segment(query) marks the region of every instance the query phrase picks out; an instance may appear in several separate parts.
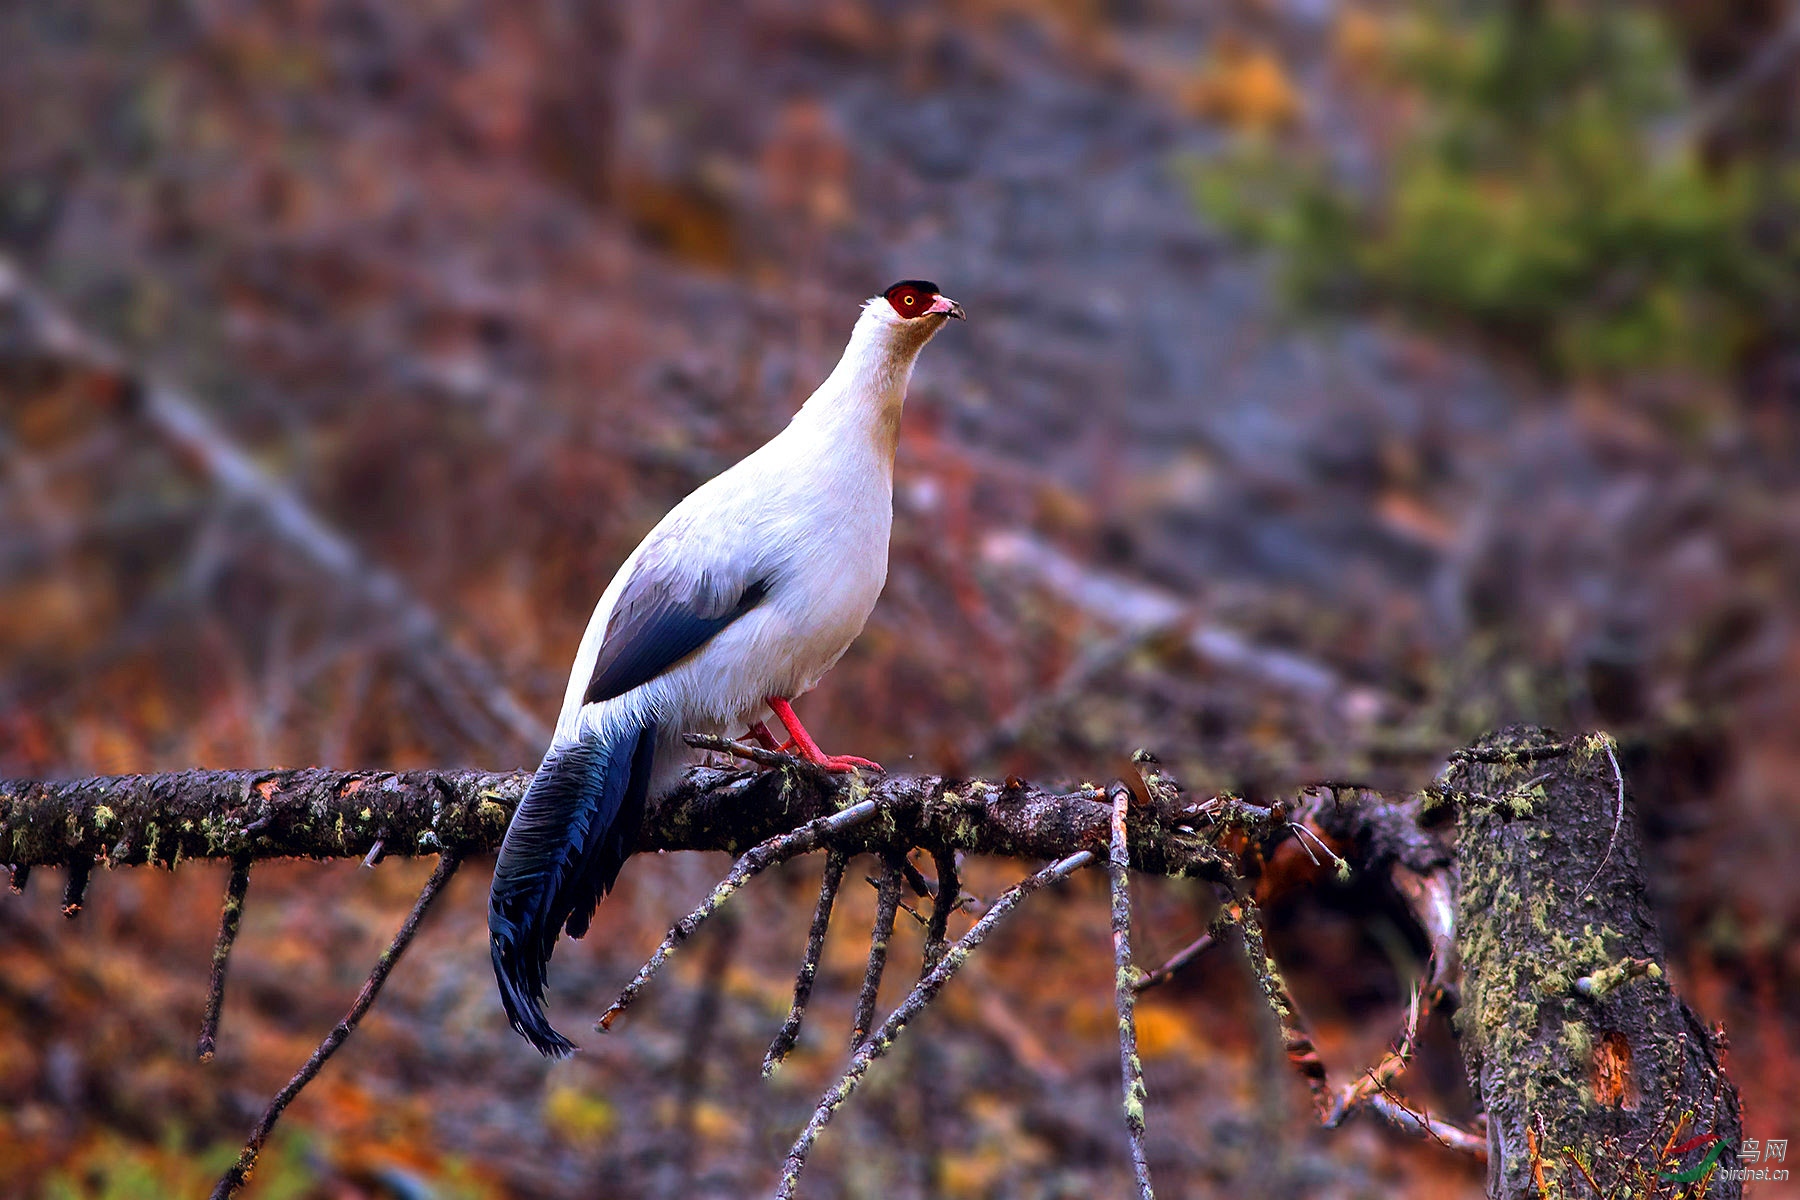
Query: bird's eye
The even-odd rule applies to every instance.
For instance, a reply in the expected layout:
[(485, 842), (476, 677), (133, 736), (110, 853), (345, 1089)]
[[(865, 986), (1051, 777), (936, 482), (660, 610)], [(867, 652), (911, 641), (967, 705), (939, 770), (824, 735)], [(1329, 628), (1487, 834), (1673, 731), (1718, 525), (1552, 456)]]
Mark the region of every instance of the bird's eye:
[(886, 298), (894, 313), (901, 318), (909, 320), (931, 312), (932, 298), (938, 289), (935, 284), (919, 280), (903, 280), (891, 286), (882, 293)]

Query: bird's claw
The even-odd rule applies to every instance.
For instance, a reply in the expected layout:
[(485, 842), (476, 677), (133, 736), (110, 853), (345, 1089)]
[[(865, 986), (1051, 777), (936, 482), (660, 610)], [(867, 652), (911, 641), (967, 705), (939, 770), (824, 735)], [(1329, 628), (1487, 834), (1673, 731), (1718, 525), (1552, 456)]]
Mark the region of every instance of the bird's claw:
[(859, 769), (868, 770), (878, 773), (885, 773), (885, 769), (881, 764), (865, 758), (847, 755), (830, 755), (822, 757), (816, 764), (831, 773), (847, 773)]

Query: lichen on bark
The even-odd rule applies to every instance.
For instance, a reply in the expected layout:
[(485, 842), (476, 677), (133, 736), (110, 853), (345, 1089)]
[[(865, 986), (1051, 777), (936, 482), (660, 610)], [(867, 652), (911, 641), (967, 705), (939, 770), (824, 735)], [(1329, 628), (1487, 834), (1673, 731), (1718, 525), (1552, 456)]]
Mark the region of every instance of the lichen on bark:
[[(1737, 1093), (1721, 1069), (1713, 1039), (1673, 990), (1661, 964), (1665, 950), (1648, 900), (1641, 843), (1605, 734), (1564, 742), (1543, 728), (1511, 727), (1484, 738), (1452, 761), (1442, 787), (1457, 806), (1463, 1008), (1457, 1017), (1470, 1078), (1489, 1121), (1489, 1195), (1503, 1199), (1592, 1194), (1584, 1171), (1609, 1194), (1646, 1194), (1646, 1184), (1675, 1164), (1663, 1156), (1675, 1135), (1715, 1134), (1734, 1148), (1741, 1132)], [(1705, 1195), (1736, 1198), (1742, 1185), (1714, 1171)], [(1612, 986), (1580, 988), (1577, 981), (1599, 977)], [(1627, 961), (1643, 962), (1642, 969), (1620, 970)]]

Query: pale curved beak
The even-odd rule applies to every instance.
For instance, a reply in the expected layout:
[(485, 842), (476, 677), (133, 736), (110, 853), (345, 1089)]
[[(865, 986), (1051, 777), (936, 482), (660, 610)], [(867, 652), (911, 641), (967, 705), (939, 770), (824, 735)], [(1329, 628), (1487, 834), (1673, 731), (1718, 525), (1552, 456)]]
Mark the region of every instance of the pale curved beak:
[(945, 296), (939, 294), (934, 296), (931, 306), (925, 311), (929, 314), (944, 314), (953, 319), (966, 319), (966, 314), (962, 306), (957, 302)]

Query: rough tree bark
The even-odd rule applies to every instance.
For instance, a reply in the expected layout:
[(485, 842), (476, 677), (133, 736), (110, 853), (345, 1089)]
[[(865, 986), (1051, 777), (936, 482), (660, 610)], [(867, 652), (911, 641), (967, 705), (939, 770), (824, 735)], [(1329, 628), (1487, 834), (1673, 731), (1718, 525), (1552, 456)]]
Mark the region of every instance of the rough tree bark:
[[(466, 854), (496, 850), (530, 772), (431, 771), (337, 771), (313, 768), (269, 771), (193, 771), (66, 781), (0, 781), (0, 862), (26, 867), (97, 861), (107, 866), (176, 865), (185, 859), (362, 858), (379, 848), (379, 855), (434, 854), (446, 849)], [(879, 802), (882, 818), (849, 834), (838, 843), (852, 851), (914, 845), (1003, 857), (1052, 860), (1086, 848), (1104, 852), (1110, 837), (1111, 807), (1103, 788), (1058, 792), (1015, 780), (1002, 783), (885, 775), (864, 781), (785, 765), (761, 772), (695, 767), (677, 790), (651, 804), (640, 834), (638, 852), (700, 850), (735, 853), (865, 798)], [(1305, 810), (1328, 834), (1369, 845), (1374, 868), (1399, 860), (1422, 872), (1446, 859), (1444, 847), (1416, 826), (1411, 807), (1353, 788), (1294, 803), (1290, 816)], [(1200, 873), (1216, 855), (1210, 841), (1181, 830), (1186, 818), (1174, 812), (1133, 825), (1132, 867), (1156, 874)]]
[[(1509, 728), (1456, 753), (1437, 793), (1455, 805), (1456, 847), (1423, 798), (1396, 801), (1352, 785), (1324, 784), (1266, 809), (1226, 797), (1192, 804), (1145, 757), (1137, 760), (1145, 791), (1127, 806), (1129, 866), (1150, 874), (1203, 876), (1220, 884), (1247, 944), (1263, 945), (1247, 884), (1294, 831), (1360, 870), (1392, 879), (1434, 947), (1423, 1003), (1454, 996), (1461, 957), (1460, 1031), (1471, 1079), (1488, 1116), (1489, 1192), (1496, 1197), (1739, 1195), (1742, 1186), (1717, 1169), (1739, 1142), (1738, 1096), (1717, 1061), (1721, 1047), (1672, 991), (1645, 889), (1641, 848), (1610, 739), (1600, 734), (1562, 743), (1541, 730)], [(530, 775), (468, 771), (350, 772), (315, 770), (192, 772), (59, 782), (0, 781), (0, 862), (11, 864), (19, 887), (33, 865), (68, 866), (67, 907), (77, 910), (91, 865), (176, 864), (185, 859), (327, 858), (479, 853), (496, 849)], [(834, 828), (808, 842), (842, 856), (867, 851), (893, 859), (918, 846), (953, 864), (953, 852), (1086, 864), (1107, 858), (1116, 807), (1098, 786), (1060, 793), (1011, 779), (1002, 784), (926, 777), (832, 777), (781, 755), (730, 746), (772, 768), (760, 771), (698, 767), (645, 815), (639, 850), (715, 850), (741, 854), (740, 867), (810, 821)], [(1409, 1057), (1421, 1008), (1417, 996), (1400, 1046), (1375, 1069), (1334, 1090), (1274, 965), (1259, 948), (1252, 962), (1327, 1125), (1366, 1106), (1398, 1127), (1479, 1153), (1481, 1140), (1409, 1107), (1388, 1089)], [(1711, 1171), (1683, 1181), (1716, 1142)], [(1460, 921), (1450, 905), (1452, 874), (1460, 877)]]
[(1717, 1168), (1683, 1182), (1712, 1152), (1711, 1134), (1724, 1144), (1717, 1165), (1734, 1167), (1741, 1132), (1738, 1097), (1719, 1060), (1720, 1044), (1675, 993), (1664, 966), (1664, 946), (1647, 899), (1641, 844), (1610, 739), (1598, 734), (1563, 742), (1542, 729), (1515, 727), (1488, 736), (1453, 758), (1445, 787), (1457, 808), (1463, 1005), (1458, 1022), (1470, 1079), (1488, 1115), (1489, 1195), (1504, 1200), (1566, 1196), (1741, 1195), (1742, 1184)]

